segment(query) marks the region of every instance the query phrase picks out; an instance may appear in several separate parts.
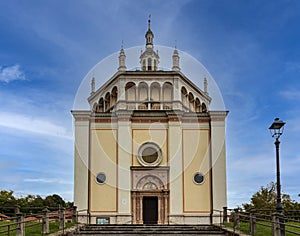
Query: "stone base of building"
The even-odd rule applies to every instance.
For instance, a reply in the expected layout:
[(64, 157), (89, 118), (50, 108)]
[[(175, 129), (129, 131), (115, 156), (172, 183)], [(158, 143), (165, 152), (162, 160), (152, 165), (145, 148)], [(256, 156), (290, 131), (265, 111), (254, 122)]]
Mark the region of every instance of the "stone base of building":
[(84, 215), (78, 215), (78, 222), (86, 224), (132, 224), (132, 215), (126, 214), (111, 215), (101, 214), (86, 214)]
[[(78, 222), (86, 224), (134, 224), (132, 215), (127, 214), (111, 215), (101, 215), (91, 214), (89, 215), (78, 215)], [(213, 215), (212, 217), (208, 214), (204, 214), (202, 215), (169, 215), (168, 218), (168, 222), (163, 223), (165, 224), (172, 225), (179, 225), (177, 224), (185, 225), (183, 224), (190, 225), (204, 225), (211, 224), (211, 218), (214, 224), (215, 223), (220, 223), (220, 219), (219, 215)], [(162, 223), (157, 223), (160, 224)]]
[(204, 215), (169, 215), (169, 224), (190, 224), (188, 225), (195, 224), (201, 224), (206, 225), (211, 223), (210, 220), (210, 215), (206, 214), (202, 214)]
[(110, 217), (110, 223), (113, 224), (131, 224), (132, 222), (132, 216), (130, 215), (116, 215), (118, 216)]

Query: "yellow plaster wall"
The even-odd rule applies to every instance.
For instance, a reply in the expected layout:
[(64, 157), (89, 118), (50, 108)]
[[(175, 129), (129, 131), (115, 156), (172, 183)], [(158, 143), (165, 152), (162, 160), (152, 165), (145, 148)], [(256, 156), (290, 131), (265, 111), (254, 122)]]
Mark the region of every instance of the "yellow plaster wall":
[(133, 138), (132, 147), (133, 151), (132, 158), (132, 165), (135, 166), (140, 166), (140, 165), (137, 159), (137, 156), (139, 148), (143, 143), (147, 142), (151, 142), (155, 143), (161, 148), (162, 154), (162, 160), (160, 164), (160, 166), (166, 166), (168, 161), (168, 153), (167, 149), (168, 147), (167, 142), (168, 144), (168, 138), (167, 129), (154, 129), (148, 128), (150, 129), (133, 129), (132, 132), (132, 140)]
[[(90, 210), (93, 212), (117, 212), (117, 195), (118, 197), (117, 188), (117, 141), (116, 130), (106, 129), (91, 130), (91, 155), (90, 164), (91, 168), (90, 183), (91, 188), (90, 205)], [(106, 176), (106, 182), (103, 184), (98, 184), (95, 179), (96, 175), (100, 172), (104, 172)]]
[[(184, 171), (183, 176), (183, 209), (185, 213), (192, 212), (209, 212), (210, 210), (211, 199), (210, 192), (210, 181), (209, 162), (210, 158), (209, 139), (209, 131), (204, 129), (199, 130), (193, 129), (187, 129), (182, 131), (182, 142), (183, 148), (182, 152), (183, 164)], [(201, 172), (205, 177), (203, 184), (195, 184), (193, 180), (194, 174), (197, 172)]]

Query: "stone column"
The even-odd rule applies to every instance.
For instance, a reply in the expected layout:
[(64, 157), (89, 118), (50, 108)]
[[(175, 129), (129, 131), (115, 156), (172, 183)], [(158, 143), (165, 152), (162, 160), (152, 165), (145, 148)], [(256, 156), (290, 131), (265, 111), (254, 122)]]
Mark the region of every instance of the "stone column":
[(16, 214), (17, 219), (16, 222), (16, 236), (25, 236), (25, 225), (24, 218), (23, 214), (19, 212), (19, 213)]
[(46, 206), (43, 210), (44, 215), (42, 219), (42, 233), (43, 235), (49, 233), (49, 211), (47, 207)]
[(283, 229), (283, 234), (281, 234), (280, 223), (280, 217), (283, 217), (283, 215), (276, 212), (272, 216), (272, 235), (275, 236), (280, 236), (285, 235), (285, 231)]
[(142, 197), (138, 194), (140, 193), (136, 193), (136, 222), (137, 224), (141, 224), (143, 223), (142, 218), (142, 206), (141, 201), (142, 203)]
[(162, 224), (162, 220), (163, 214), (162, 215), (163, 209), (163, 203), (161, 193), (158, 197), (158, 222), (156, 223), (161, 224)]
[(137, 101), (139, 101), (139, 92), (138, 94), (139, 90), (138, 82), (135, 87), (135, 101), (136, 109), (138, 109), (138, 106)]
[(254, 235), (256, 231), (256, 221), (255, 210), (251, 210), (250, 217), (250, 231), (251, 235)]
[(238, 209), (234, 209), (234, 217), (233, 215), (234, 221), (234, 227), (240, 227), (240, 224), (239, 213)]
[(132, 212), (133, 216), (132, 223), (135, 224), (137, 223), (137, 217), (136, 202), (136, 193), (134, 192), (131, 193), (132, 197)]
[(151, 83), (149, 87), (149, 84), (147, 84), (148, 88), (148, 92), (147, 101), (151, 101)]
[(73, 223), (77, 223), (78, 222), (77, 207), (78, 206), (73, 206), (73, 212), (72, 219)]
[(65, 209), (63, 208), (59, 210), (59, 229), (64, 229), (65, 227)]
[(164, 103), (163, 96), (163, 85), (160, 84), (160, 100), (159, 98), (160, 102), (160, 110), (163, 110), (163, 103), (164, 105), (163, 101)]
[(139, 213), (140, 217), (139, 215), (140, 219), (140, 224), (143, 224), (143, 198), (141, 195), (139, 198)]
[(164, 192), (164, 216), (163, 223), (166, 224), (168, 223), (168, 196), (169, 198), (168, 192)]
[(14, 210), (15, 212), (14, 211), (15, 215), (16, 217), (19, 212), (20, 214), (20, 206), (18, 205), (16, 205)]

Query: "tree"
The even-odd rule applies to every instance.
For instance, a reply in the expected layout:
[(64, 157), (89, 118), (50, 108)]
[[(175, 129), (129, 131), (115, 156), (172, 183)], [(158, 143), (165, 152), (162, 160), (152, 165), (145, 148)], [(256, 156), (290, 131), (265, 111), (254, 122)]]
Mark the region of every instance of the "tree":
[[(254, 194), (251, 198), (251, 199), (250, 203), (246, 203), (242, 204), (243, 208), (247, 211), (251, 209), (262, 210), (271, 210), (276, 211), (277, 201), (276, 183), (272, 182), (271, 183), (266, 186), (268, 187), (261, 187), (259, 191)], [(282, 196), (282, 204), (284, 211), (299, 210), (300, 210), (300, 204), (295, 201), (291, 199), (290, 195), (283, 193)]]
[(0, 201), (4, 206), (4, 204), (8, 206), (12, 206), (16, 205), (16, 199), (13, 194), (13, 191), (11, 191), (1, 190), (0, 193)]
[(31, 207), (36, 207), (41, 208), (45, 206), (45, 202), (43, 198), (41, 196), (37, 195), (34, 199), (31, 204), (33, 206)]
[(14, 207), (17, 205), (17, 201), (13, 194), (13, 191), (0, 190), (0, 212), (7, 213), (13, 212), (14, 211)]
[(65, 207), (69, 208), (73, 206), (73, 202), (65, 202), (62, 197), (56, 194), (50, 195), (43, 199), (41, 196), (37, 195), (32, 195), (30, 194), (24, 197), (15, 198), (14, 193), (13, 191), (0, 190), (0, 213), (3, 213), (14, 214), (15, 208), (18, 205), (23, 213), (34, 213), (41, 212), (42, 209), (47, 206), (53, 208), (51, 209), (56, 209), (60, 206), (61, 207)]
[(58, 206), (65, 207), (65, 205), (66, 205), (64, 201), (59, 195), (55, 194), (51, 195), (50, 195), (45, 198), (45, 204), (50, 207), (54, 207), (57, 208)]

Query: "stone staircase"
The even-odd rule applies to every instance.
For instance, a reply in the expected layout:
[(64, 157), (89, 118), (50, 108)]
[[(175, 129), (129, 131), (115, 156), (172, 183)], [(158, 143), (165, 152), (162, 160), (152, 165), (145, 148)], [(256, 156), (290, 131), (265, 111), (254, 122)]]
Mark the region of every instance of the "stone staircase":
[(230, 235), (234, 235), (217, 226), (209, 225), (85, 225), (80, 228), (79, 232), (76, 233), (76, 235), (122, 235), (126, 236), (133, 235), (156, 235), (154, 236), (163, 235), (165, 236), (170, 235), (204, 235), (209, 236)]

